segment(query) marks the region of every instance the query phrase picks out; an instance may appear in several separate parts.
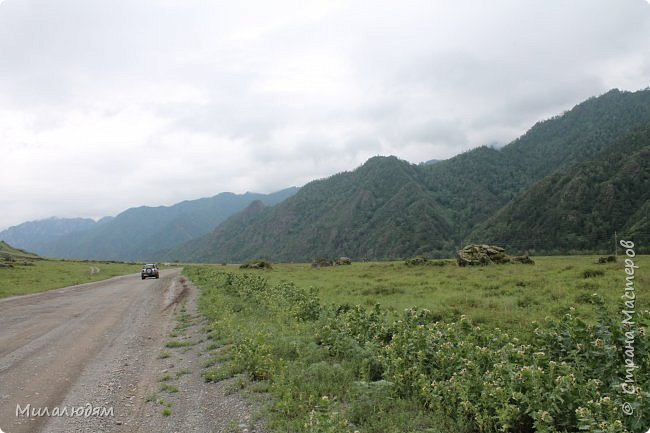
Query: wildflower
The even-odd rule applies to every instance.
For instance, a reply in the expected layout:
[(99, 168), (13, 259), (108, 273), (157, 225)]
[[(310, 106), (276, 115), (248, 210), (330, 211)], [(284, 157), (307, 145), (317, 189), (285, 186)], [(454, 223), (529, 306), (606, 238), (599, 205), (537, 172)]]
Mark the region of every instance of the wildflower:
[(547, 423), (551, 423), (553, 422), (553, 418), (552, 417), (548, 411), (544, 411), (539, 415), (539, 419), (543, 422)]

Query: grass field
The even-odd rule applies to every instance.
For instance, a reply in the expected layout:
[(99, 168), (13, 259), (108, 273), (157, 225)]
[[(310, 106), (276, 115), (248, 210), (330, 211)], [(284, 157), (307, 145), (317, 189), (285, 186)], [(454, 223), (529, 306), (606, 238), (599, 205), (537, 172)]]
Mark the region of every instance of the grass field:
[[(203, 289), (201, 311), (211, 320), (210, 338), (214, 339), (215, 366), (206, 369), (205, 380), (219, 380), (237, 375), (240, 385), (272, 397), (267, 411), (271, 428), (284, 432), (568, 432), (579, 431), (636, 432), (650, 424), (650, 362), (648, 337), (644, 330), (648, 325), (650, 257), (635, 257), (635, 328), (623, 328), (621, 312), (626, 276), (624, 262), (597, 264), (594, 256), (538, 257), (535, 265), (505, 265), (463, 269), (453, 265), (408, 267), (401, 263), (364, 263), (316, 269), (304, 264), (276, 264), (272, 270), (242, 270), (232, 266), (186, 266), (185, 274)], [(625, 377), (625, 333), (634, 330), (637, 394), (630, 396), (621, 393), (621, 377)], [(621, 406), (629, 401), (635, 415), (623, 416)]]
[(131, 264), (96, 261), (70, 261), (46, 259), (31, 260), (21, 259), (13, 263), (11, 267), (0, 267), (0, 298), (17, 295), (21, 295), (106, 279), (116, 276), (139, 272), (141, 266), (137, 264)]
[[(579, 310), (577, 314), (586, 318), (593, 318), (591, 295), (596, 292), (605, 298), (607, 306), (613, 311), (618, 310), (625, 283), (625, 275), (622, 260), (618, 263), (596, 264), (597, 256), (536, 257), (536, 265), (516, 265), (463, 268), (456, 266), (455, 261), (448, 261), (446, 266), (407, 266), (402, 262), (356, 263), (350, 266), (313, 268), (308, 264), (275, 264), (272, 270), (262, 273), (271, 284), (290, 282), (302, 288), (314, 287), (323, 303), (359, 305), (369, 307), (379, 304), (391, 311), (400, 312), (407, 308), (417, 307), (430, 309), (439, 318), (456, 319), (465, 314), (478, 324), (490, 324), (503, 327), (517, 326), (535, 320), (541, 320), (548, 316), (559, 318), (571, 307)], [(642, 271), (637, 276), (638, 309), (650, 309), (650, 256), (636, 257), (636, 262)], [(241, 270), (235, 266), (227, 266), (228, 271), (239, 273), (260, 273), (254, 270)]]

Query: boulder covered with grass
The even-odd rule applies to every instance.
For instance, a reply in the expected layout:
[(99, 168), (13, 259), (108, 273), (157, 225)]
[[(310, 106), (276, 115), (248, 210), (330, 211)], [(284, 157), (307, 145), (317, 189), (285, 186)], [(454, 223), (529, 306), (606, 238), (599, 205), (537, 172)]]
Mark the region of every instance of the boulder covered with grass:
[(336, 259), (335, 262), (336, 265), (351, 265), (352, 263), (351, 259), (347, 257), (343, 257), (343, 256)]
[(315, 268), (328, 267), (333, 266), (335, 265), (335, 261), (327, 258), (322, 257), (318, 257), (320, 258), (317, 258), (313, 261), (311, 266)]
[(508, 263), (529, 264), (534, 264), (534, 261), (527, 256), (518, 256), (512, 257), (505, 253), (505, 249), (501, 247), (488, 245), (468, 245), (457, 252), (456, 260), (458, 265), (462, 267), (469, 266), (484, 266), (492, 264), (504, 264)]
[(505, 253), (505, 249), (497, 246), (483, 245), (468, 245), (457, 252), (456, 258), (458, 265), (462, 267), (469, 266), (483, 266), (491, 264), (495, 264), (510, 263), (510, 257)]

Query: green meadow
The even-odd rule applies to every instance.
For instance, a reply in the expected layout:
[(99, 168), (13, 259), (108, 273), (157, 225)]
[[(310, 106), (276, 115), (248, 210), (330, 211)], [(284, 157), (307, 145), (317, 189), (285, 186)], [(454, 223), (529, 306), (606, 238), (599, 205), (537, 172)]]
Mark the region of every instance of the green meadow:
[[(650, 425), (650, 344), (646, 331), (650, 316), (649, 256), (636, 257), (634, 327), (621, 326), (626, 272), (622, 256), (617, 263), (597, 263), (598, 256), (535, 257), (536, 265), (497, 265), (460, 269), (454, 262), (434, 261), (432, 265), (408, 266), (401, 262), (361, 263), (316, 269), (307, 264), (276, 264), (268, 271), (216, 265), (186, 266), (185, 275), (202, 288), (200, 310), (209, 320), (208, 337), (212, 339), (212, 361), (205, 363), (204, 380), (217, 381), (235, 377), (237, 385), (266, 401), (265, 415), (272, 431), (318, 433), (351, 432), (562, 432), (593, 431), (631, 433)], [(636, 364), (633, 375), (636, 394), (626, 395), (620, 386), (627, 373), (625, 362), (626, 332), (634, 331), (633, 345)], [(627, 403), (634, 414), (627, 417), (620, 410)]]
[[(604, 298), (609, 309), (613, 311), (620, 309), (621, 296), (624, 292), (625, 280), (623, 257), (616, 263), (596, 264), (598, 256), (555, 256), (535, 258), (536, 265), (503, 265), (461, 268), (452, 260), (434, 261), (434, 265), (407, 266), (402, 262), (355, 263), (349, 266), (313, 268), (308, 264), (274, 264), (273, 269), (262, 273), (271, 284), (290, 282), (301, 288), (315, 288), (322, 303), (359, 305), (369, 307), (379, 304), (390, 311), (399, 312), (412, 307), (426, 308), (442, 319), (456, 319), (463, 315), (470, 317), (475, 323), (506, 327), (517, 326), (548, 317), (560, 317), (570, 308), (576, 308), (578, 316), (593, 318), (591, 295), (596, 292)], [(650, 255), (635, 258), (640, 271), (636, 276), (636, 284), (639, 295), (637, 309), (650, 309)], [(241, 270), (236, 267), (226, 267), (231, 272), (261, 273), (255, 270)]]
[(111, 278), (116, 276), (140, 272), (140, 265), (114, 262), (92, 261), (77, 261), (46, 259), (39, 259), (30, 260), (21, 259), (12, 263), (10, 267), (0, 267), (0, 298), (33, 293)]

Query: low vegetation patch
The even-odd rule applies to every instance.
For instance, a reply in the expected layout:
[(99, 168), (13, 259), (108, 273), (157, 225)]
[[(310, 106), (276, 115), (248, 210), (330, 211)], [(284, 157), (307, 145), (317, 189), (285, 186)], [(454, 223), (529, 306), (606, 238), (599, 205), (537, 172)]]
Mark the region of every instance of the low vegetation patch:
[(272, 269), (272, 263), (269, 261), (261, 259), (255, 259), (257, 260), (252, 260), (248, 262), (241, 265), (240, 266), (241, 269)]
[(169, 383), (162, 383), (160, 387), (160, 392), (176, 393), (178, 392), (178, 388), (176, 386), (168, 384)]
[(601, 270), (600, 269), (596, 270), (592, 269), (588, 269), (584, 271), (583, 272), (583, 277), (586, 278), (602, 277), (605, 273)]
[(165, 347), (170, 348), (174, 348), (187, 347), (192, 345), (194, 344), (190, 341), (186, 341), (170, 340), (172, 341), (168, 341), (165, 345)]
[(423, 256), (415, 256), (405, 260), (405, 266), (420, 266), (424, 265), (433, 266), (443, 266), (453, 264), (453, 262), (446, 260), (433, 260)]
[(319, 257), (314, 260), (311, 265), (312, 267), (317, 268), (334, 266), (347, 265), (352, 265), (352, 260), (347, 257), (339, 257), (335, 259), (331, 259), (323, 257)]
[[(269, 426), (277, 432), (398, 432), (411, 431), (513, 433), (593, 431), (631, 433), (650, 426), (650, 408), (646, 394), (633, 396), (634, 416), (621, 415), (620, 379), (625, 376), (624, 336), (619, 317), (599, 295), (591, 296), (587, 307), (593, 315), (582, 319), (576, 309), (568, 308), (561, 314), (547, 314), (543, 321), (522, 323), (506, 328), (478, 324), (465, 314), (442, 314), (420, 307), (397, 311), (378, 304), (367, 308), (349, 303), (323, 303), (316, 289), (305, 289), (287, 281), (269, 281), (265, 276), (244, 272), (222, 272), (219, 267), (187, 267), (184, 273), (203, 289), (199, 309), (211, 322), (210, 337), (227, 346), (229, 357), (217, 367), (208, 369), (204, 375), (208, 381), (244, 374), (255, 383), (266, 383), (265, 389), (273, 395)], [(644, 333), (650, 318), (647, 312), (638, 311), (639, 337), (635, 344), (636, 382), (645, 393), (650, 387), (650, 343)], [(557, 297), (551, 284), (516, 286), (517, 280), (508, 287), (498, 302), (512, 302), (518, 309), (542, 308), (535, 290)], [(466, 298), (465, 303), (485, 310), (480, 298)], [(504, 272), (499, 280), (505, 287), (509, 273)]]

